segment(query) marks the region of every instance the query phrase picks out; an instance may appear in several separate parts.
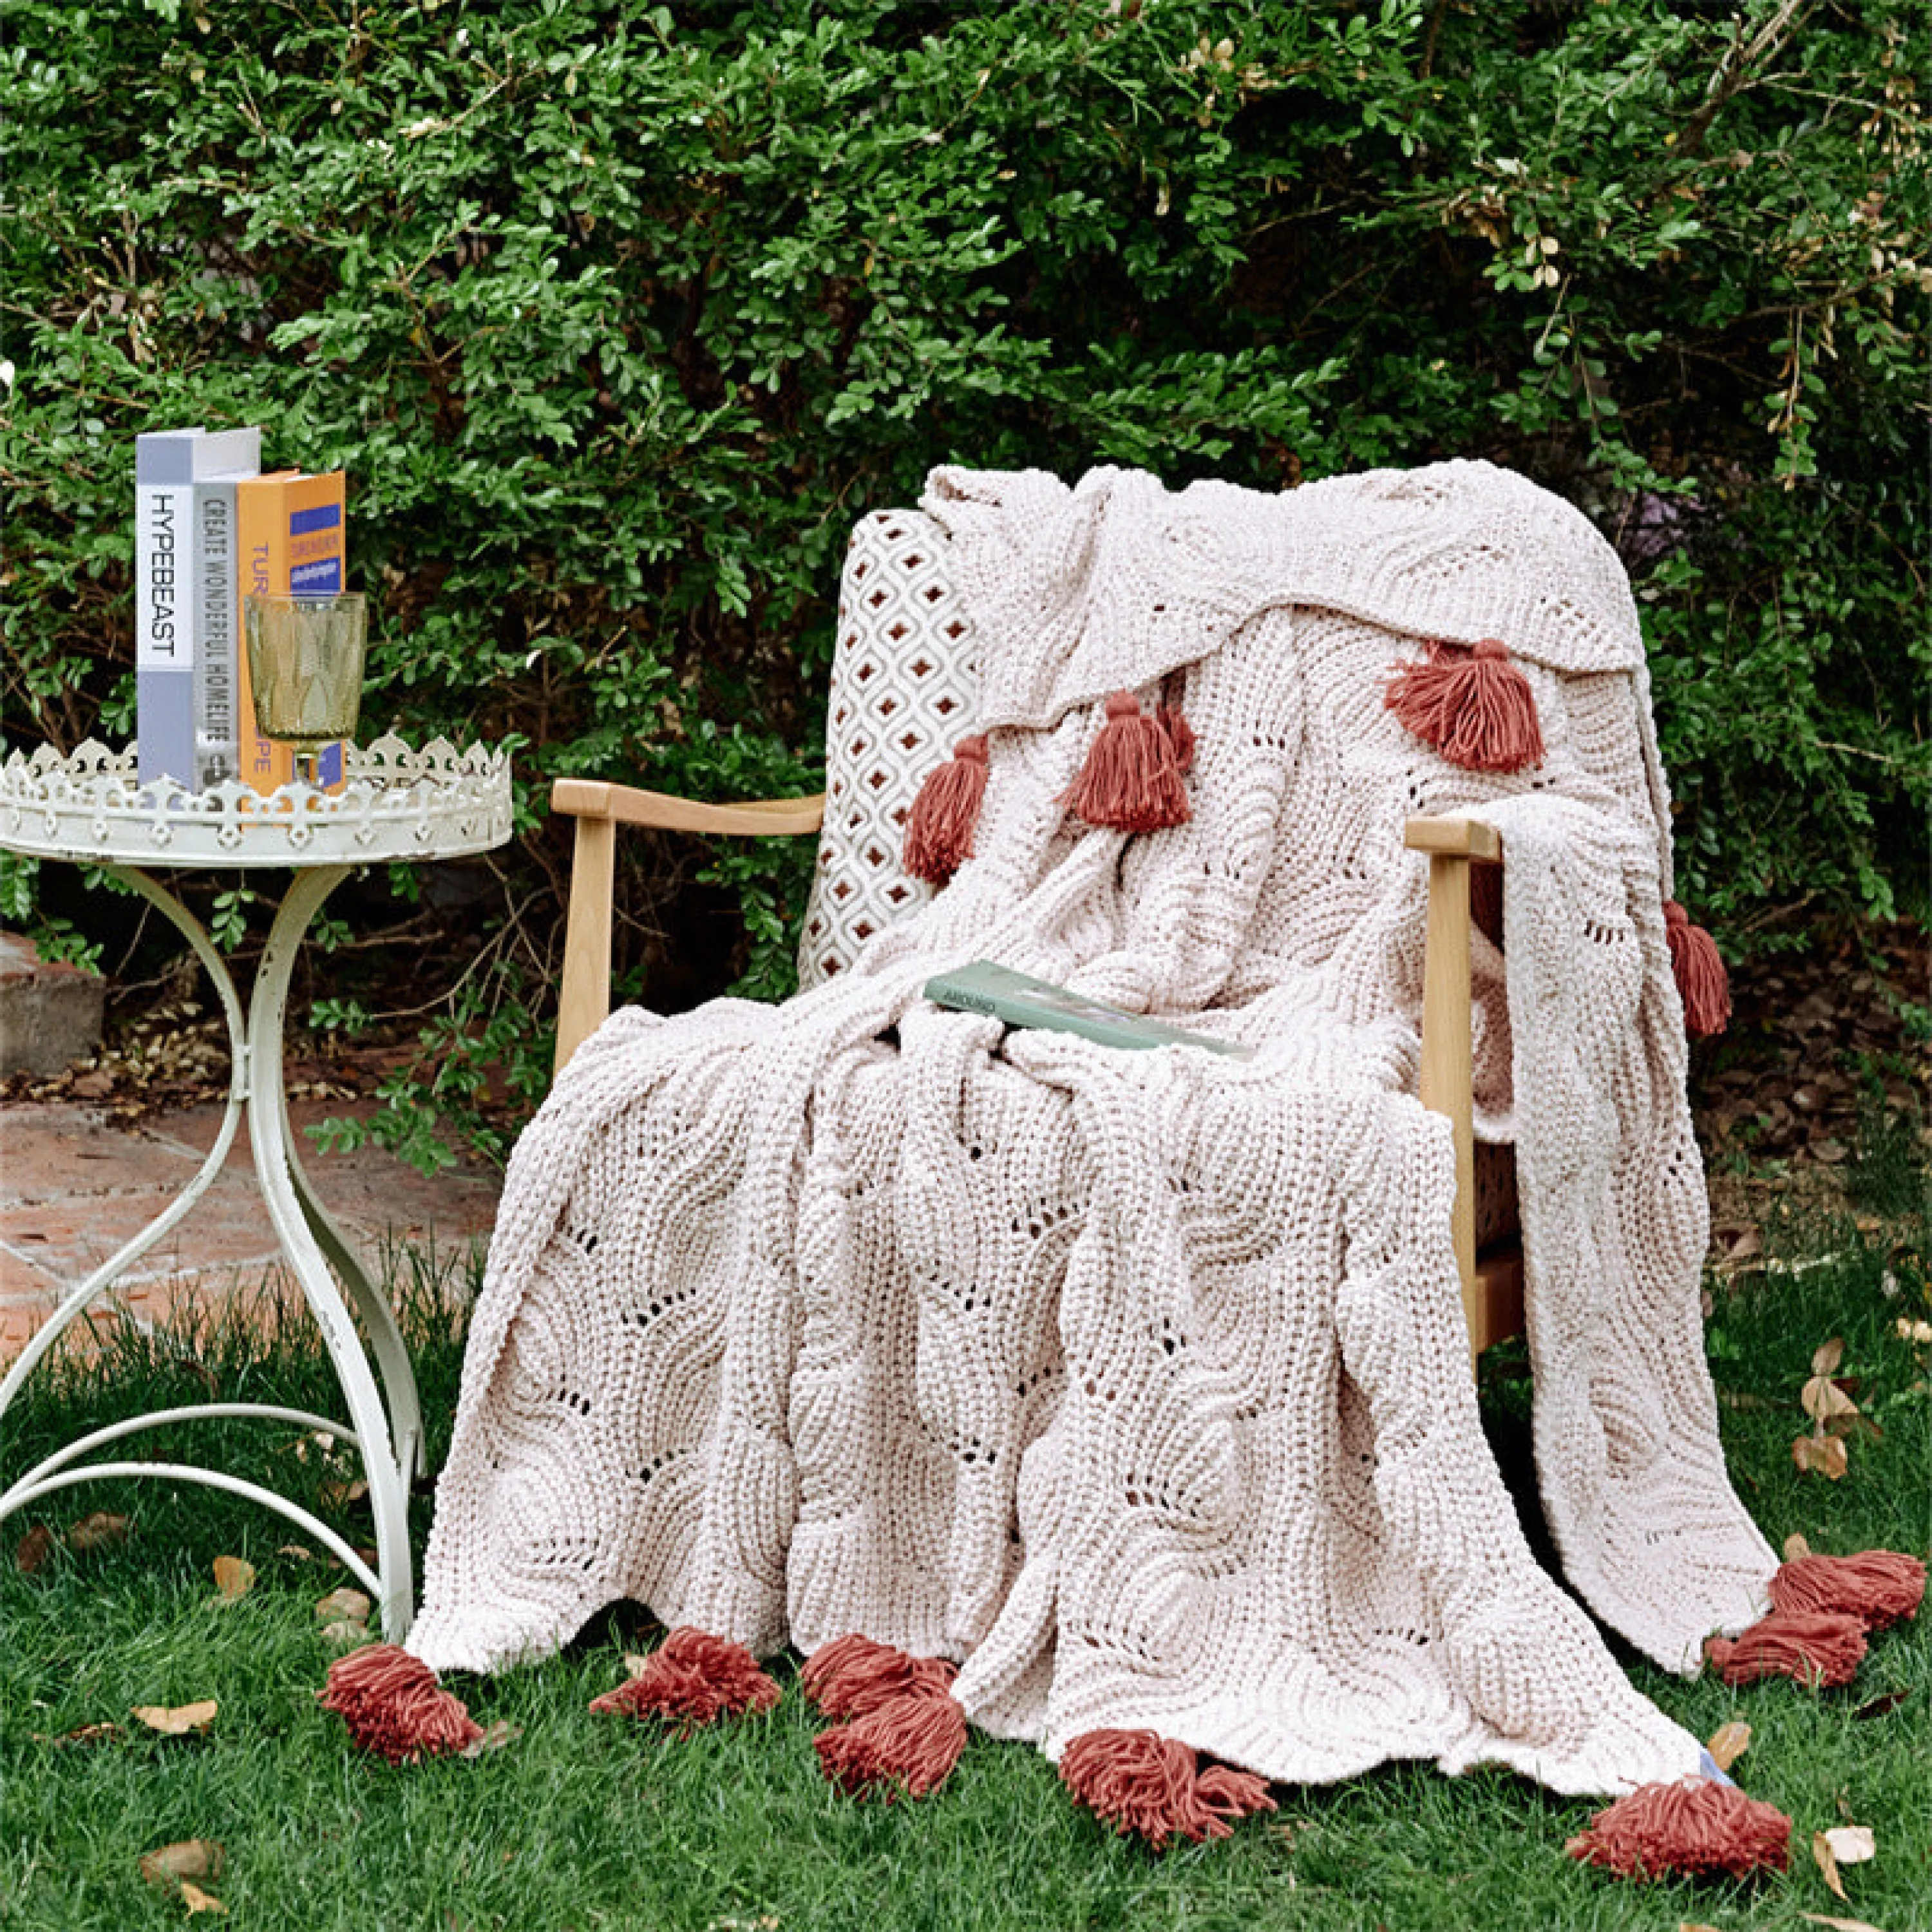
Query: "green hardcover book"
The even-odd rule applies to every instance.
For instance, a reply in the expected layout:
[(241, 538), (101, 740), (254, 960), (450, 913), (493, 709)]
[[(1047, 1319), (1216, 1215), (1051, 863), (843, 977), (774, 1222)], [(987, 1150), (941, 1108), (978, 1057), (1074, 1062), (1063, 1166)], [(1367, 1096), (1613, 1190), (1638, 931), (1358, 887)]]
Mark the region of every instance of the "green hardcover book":
[(926, 982), (923, 996), (934, 1004), (995, 1017), (1010, 1026), (1038, 1028), (1071, 1032), (1106, 1046), (1138, 1049), (1184, 1044), (1243, 1059), (1253, 1057), (1253, 1046), (1189, 1031), (1156, 1019), (1118, 1009), (1056, 984), (1040, 980), (994, 962), (976, 960)]

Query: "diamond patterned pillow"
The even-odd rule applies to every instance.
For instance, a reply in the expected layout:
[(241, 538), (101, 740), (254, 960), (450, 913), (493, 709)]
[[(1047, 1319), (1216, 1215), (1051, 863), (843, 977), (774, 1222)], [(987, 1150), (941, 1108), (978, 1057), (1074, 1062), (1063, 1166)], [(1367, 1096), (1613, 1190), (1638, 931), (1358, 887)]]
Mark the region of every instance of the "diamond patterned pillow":
[(798, 955), (801, 991), (844, 968), (871, 936), (932, 897), (934, 888), (906, 872), (902, 855), (905, 821), (921, 783), (970, 730), (978, 692), (976, 646), (970, 622), (945, 569), (948, 541), (931, 519), (917, 512), (889, 510), (866, 514), (854, 530), (842, 576), (827, 725), (825, 820)]

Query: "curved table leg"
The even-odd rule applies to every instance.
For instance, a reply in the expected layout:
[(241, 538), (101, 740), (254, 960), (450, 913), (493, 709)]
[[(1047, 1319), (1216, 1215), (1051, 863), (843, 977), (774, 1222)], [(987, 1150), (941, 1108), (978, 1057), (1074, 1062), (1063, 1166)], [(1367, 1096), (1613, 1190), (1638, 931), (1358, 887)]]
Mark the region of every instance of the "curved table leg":
[(406, 1482), (428, 1473), (418, 1396), (409, 1355), (390, 1303), (370, 1279), (352, 1243), (320, 1202), (299, 1159), (297, 1139), (290, 1130), (285, 1088), (278, 1083), (272, 1094), (258, 1096), (257, 1107), (272, 1103), (280, 1112), (279, 1128), (293, 1190), (309, 1230), (346, 1289), (374, 1352), (394, 1434), (397, 1462)]
[(224, 1117), (211, 1150), (185, 1189), (165, 1210), (63, 1298), (53, 1314), (41, 1324), (0, 1382), (0, 1414), (4, 1414), (22, 1382), (84, 1310), (184, 1217), (221, 1172), (236, 1135), (244, 1106), (250, 1095), (250, 1051), (242, 1009), (232, 977), (203, 926), (179, 900), (139, 868), (112, 864), (102, 868), (146, 898), (181, 932), (214, 986), (230, 1035), (231, 1074)]
[[(249, 1061), (257, 1094), (276, 1097), (249, 1108), (250, 1133), (258, 1178), (283, 1249), (301, 1285), (337, 1372), (362, 1449), (374, 1522), (382, 1621), (386, 1635), (400, 1642), (412, 1618), (412, 1561), (407, 1530), (408, 1481), (384, 1399), (301, 1197), (288, 1140), (282, 1069), (282, 1034), (290, 979), (302, 939), (317, 910), (352, 867), (332, 864), (299, 872), (273, 921), (250, 997), (248, 1019)], [(399, 1376), (409, 1393), (409, 1420), (414, 1420), (415, 1385), (391, 1318), (374, 1324), (371, 1334), (386, 1377)], [(346, 1271), (352, 1294), (358, 1282), (372, 1300), (381, 1300), (358, 1265)], [(346, 1246), (330, 1223), (332, 1241), (346, 1253)], [(395, 1338), (386, 1359), (385, 1335)]]
[[(206, 1405), (115, 1425), (64, 1450), (0, 1494), (0, 1516), (50, 1491), (110, 1474), (167, 1474), (260, 1500), (311, 1530), (370, 1584), (380, 1600), (386, 1634), (400, 1641), (412, 1620), (412, 1563), (406, 1521), (410, 1478), (422, 1461), (420, 1404), (411, 1366), (392, 1312), (343, 1233), (320, 1204), (292, 1143), (283, 1074), (282, 1035), (294, 958), (316, 911), (352, 867), (341, 863), (300, 870), (275, 916), (244, 1016), (232, 978), (203, 927), (172, 894), (134, 866), (106, 867), (157, 908), (184, 937), (216, 989), (229, 1028), (232, 1064), (226, 1108), (212, 1148), (188, 1187), (158, 1217), (64, 1298), (0, 1379), (0, 1416), (28, 1375), (88, 1304), (187, 1215), (224, 1167), (245, 1106), (256, 1178), (286, 1258), (319, 1327), (350, 1414), (350, 1430), (324, 1422), (319, 1426), (352, 1435), (363, 1460), (375, 1526), (376, 1564), (372, 1573), (338, 1537), (284, 1499), (239, 1478), (164, 1464), (96, 1464), (68, 1468), (74, 1458), (128, 1432), (197, 1414), (250, 1414), (285, 1420), (292, 1413), (258, 1406)], [(376, 1366), (374, 1372), (330, 1268), (333, 1264), (366, 1325)]]

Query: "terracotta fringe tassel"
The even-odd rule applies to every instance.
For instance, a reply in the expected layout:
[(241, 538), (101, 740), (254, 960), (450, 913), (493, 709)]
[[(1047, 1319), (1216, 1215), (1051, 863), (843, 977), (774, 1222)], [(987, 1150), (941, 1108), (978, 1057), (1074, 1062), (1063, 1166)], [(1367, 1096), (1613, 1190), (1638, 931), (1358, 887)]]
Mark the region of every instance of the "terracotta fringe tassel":
[(1406, 730), (1466, 770), (1508, 773), (1541, 763), (1545, 752), (1530, 683), (1500, 640), (1485, 639), (1471, 646), (1430, 640), (1424, 661), (1395, 666), (1384, 701)]
[(1714, 1636), (1706, 1640), (1704, 1654), (1730, 1685), (1738, 1686), (1774, 1676), (1784, 1676), (1822, 1688), (1836, 1688), (1851, 1682), (1867, 1649), (1864, 1625), (1859, 1616), (1774, 1611), (1732, 1640)]
[(855, 1634), (829, 1642), (814, 1653), (801, 1672), (800, 1684), (808, 1697), (829, 1718), (850, 1720), (820, 1734), (815, 1745), (825, 1776), (848, 1796), (882, 1794), (889, 1802), (900, 1792), (922, 1798), (945, 1781), (964, 1751), (968, 1732), (964, 1712), (950, 1690), (957, 1669), (941, 1658), (920, 1658)]
[(1181, 775), (1192, 759), (1196, 742), (1192, 729), (1178, 711), (1144, 714), (1134, 692), (1122, 690), (1106, 699), (1106, 722), (1073, 784), (1058, 802), (1091, 826), (1138, 833), (1185, 824), (1191, 814)]
[(1673, 971), (1684, 1006), (1687, 1030), (1697, 1038), (1712, 1036), (1724, 1031), (1732, 1012), (1726, 972), (1714, 940), (1705, 929), (1692, 923), (1682, 905), (1672, 899), (1664, 904), (1666, 932)]
[(1896, 1622), (1915, 1618), (1925, 1593), (1927, 1566), (1916, 1558), (1886, 1550), (1873, 1550), (1844, 1557), (1810, 1554), (1784, 1562), (1774, 1575), (1768, 1586), (1775, 1612), (1789, 1616), (1829, 1614), (1858, 1617), (1868, 1633), (1882, 1630)]
[(591, 1712), (664, 1720), (677, 1724), (680, 1736), (724, 1717), (768, 1711), (779, 1700), (779, 1685), (760, 1669), (745, 1646), (688, 1626), (673, 1630), (638, 1675), (590, 1703)]
[(355, 1742), (397, 1764), (414, 1762), (422, 1757), (464, 1750), (484, 1736), (460, 1700), (441, 1687), (434, 1670), (398, 1646), (385, 1643), (365, 1646), (337, 1660), (328, 1670), (325, 1689), (315, 1695), (323, 1708), (340, 1715)]
[(1149, 1730), (1102, 1729), (1083, 1733), (1066, 1745), (1058, 1767), (1061, 1781), (1073, 1798), (1123, 1834), (1138, 1834), (1159, 1852), (1177, 1834), (1195, 1842), (1230, 1835), (1234, 1822), (1250, 1814), (1276, 1810), (1264, 1778), (1220, 1764), (1201, 1770), (1193, 1748)]
[(1572, 1858), (1606, 1868), (1624, 1878), (1654, 1879), (1673, 1874), (1742, 1879), (1762, 1868), (1781, 1871), (1788, 1868), (1790, 1820), (1774, 1807), (1715, 1780), (1692, 1777), (1675, 1784), (1648, 1784), (1598, 1814), (1586, 1831), (1568, 1840), (1565, 1848)]
[(974, 838), (987, 778), (988, 742), (985, 735), (975, 734), (959, 740), (951, 760), (934, 770), (923, 782), (908, 816), (902, 853), (905, 866), (915, 877), (943, 886), (964, 860), (974, 856)]

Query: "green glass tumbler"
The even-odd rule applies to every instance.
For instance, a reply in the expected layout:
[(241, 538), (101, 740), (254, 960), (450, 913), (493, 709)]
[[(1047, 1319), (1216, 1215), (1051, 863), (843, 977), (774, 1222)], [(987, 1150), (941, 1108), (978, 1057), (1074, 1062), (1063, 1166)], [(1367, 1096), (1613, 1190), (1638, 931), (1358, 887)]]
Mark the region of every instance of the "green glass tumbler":
[(244, 625), (256, 728), (266, 736), (292, 746), (297, 778), (311, 785), (317, 784), (316, 755), (322, 745), (353, 737), (358, 716), (367, 631), (367, 598), (358, 592), (326, 596), (249, 595), (244, 599)]

